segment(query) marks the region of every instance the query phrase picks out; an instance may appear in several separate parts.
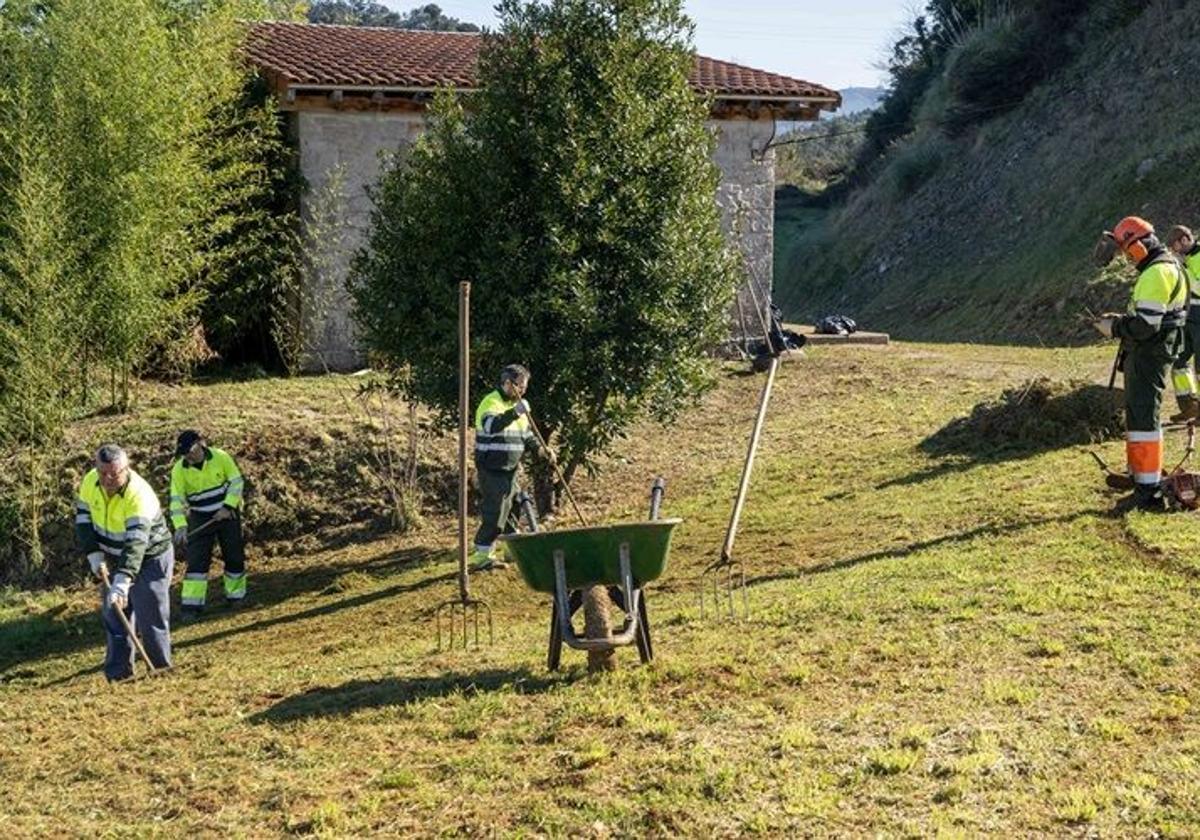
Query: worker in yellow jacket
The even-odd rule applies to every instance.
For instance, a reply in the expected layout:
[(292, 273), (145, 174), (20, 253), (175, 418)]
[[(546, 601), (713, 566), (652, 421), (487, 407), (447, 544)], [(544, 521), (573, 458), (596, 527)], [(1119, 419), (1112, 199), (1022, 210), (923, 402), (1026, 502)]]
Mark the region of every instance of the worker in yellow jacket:
[(181, 593), (182, 616), (186, 619), (197, 617), (206, 607), (208, 578), (214, 544), (219, 541), (224, 565), (224, 594), (227, 605), (233, 606), (242, 602), (247, 592), (244, 545), (239, 514), (243, 505), (244, 479), (233, 458), (223, 450), (208, 445), (202, 435), (194, 430), (187, 430), (178, 435), (176, 449), (177, 460), (172, 468), (170, 490), (170, 512), (175, 531), (175, 545), (186, 550), (187, 566)]
[(1163, 434), (1160, 417), (1162, 397), (1172, 366), (1183, 350), (1187, 300), (1187, 281), (1181, 266), (1156, 237), (1153, 226), (1140, 217), (1126, 217), (1108, 234), (1136, 269), (1138, 274), (1126, 314), (1104, 316), (1095, 322), (1096, 329), (1106, 337), (1120, 339), (1125, 352), (1124, 381), (1127, 462), (1134, 489), (1133, 502), (1139, 507), (1162, 511), (1164, 503), (1160, 488), (1163, 464)]
[(1200, 248), (1190, 228), (1176, 224), (1167, 234), (1166, 245), (1183, 265), (1188, 278), (1188, 311), (1185, 329), (1185, 344), (1183, 352), (1173, 367), (1172, 376), (1179, 412), (1171, 417), (1173, 423), (1200, 419), (1200, 395), (1197, 391), (1195, 363), (1200, 347)]
[(507, 365), (501, 372), (498, 389), (488, 393), (479, 404), (475, 417), (475, 461), (480, 492), (480, 525), (476, 533), (471, 561), (475, 572), (507, 567), (503, 559), (495, 554), (495, 539), (510, 529), (509, 522), (513, 502), (517, 493), (516, 472), (527, 447), (553, 463), (553, 453), (541, 444), (530, 428), (529, 416), (530, 408), (524, 396), (530, 382), (530, 373), (523, 365)]
[(142, 638), (147, 655), (156, 669), (170, 668), (172, 664), (169, 618), (169, 589), (173, 572), (174, 550), (158, 499), (148, 483), (131, 469), (128, 454), (117, 444), (105, 444), (95, 453), (94, 467), (82, 478), (75, 506), (75, 530), (78, 542), (86, 555), (92, 574), (99, 578), (105, 563), (114, 567), (102, 605), (102, 619), (108, 639), (103, 672), (110, 682), (132, 678), (135, 648), (116, 612), (121, 609)]

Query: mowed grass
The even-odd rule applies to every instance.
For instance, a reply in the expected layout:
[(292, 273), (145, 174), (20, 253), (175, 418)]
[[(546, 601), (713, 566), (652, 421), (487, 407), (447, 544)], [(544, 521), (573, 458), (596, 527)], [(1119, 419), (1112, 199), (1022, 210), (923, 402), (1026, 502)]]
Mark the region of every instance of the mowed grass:
[[(94, 668), (103, 650), (88, 591), (7, 596), (0, 613), (0, 638), (6, 646), (31, 625), (40, 628), (0, 674), (0, 825), (10, 836), (51, 835), (485, 834), (535, 836), (1060, 834), (1195, 836), (1200, 830), (1200, 525), (1192, 515), (1118, 515), (1084, 449), (987, 449), (936, 460), (917, 444), (974, 405), (1034, 376), (1105, 379), (1109, 351), (901, 344), (886, 348), (819, 348), (782, 366), (736, 549), (751, 581), (749, 621), (699, 619), (696, 577), (718, 554), (762, 380), (728, 370), (719, 389), (670, 429), (641, 427), (597, 480), (579, 484), (580, 501), (592, 519), (641, 516), (654, 474), (669, 480), (664, 514), (683, 516), (668, 573), (648, 594), (658, 660), (644, 669), (626, 649), (617, 675), (588, 678), (581, 655), (567, 650), (560, 675), (544, 670), (549, 604), (510, 573), (475, 577), (473, 591), (493, 606), (496, 644), (469, 651), (436, 651), (432, 610), (453, 595), (453, 524), (432, 518), (416, 533), (310, 554), (272, 554), (250, 569), (253, 606), (175, 630), (177, 671), (168, 677), (108, 688)], [(1100, 447), (1109, 462), (1121, 462), (1120, 442)]]

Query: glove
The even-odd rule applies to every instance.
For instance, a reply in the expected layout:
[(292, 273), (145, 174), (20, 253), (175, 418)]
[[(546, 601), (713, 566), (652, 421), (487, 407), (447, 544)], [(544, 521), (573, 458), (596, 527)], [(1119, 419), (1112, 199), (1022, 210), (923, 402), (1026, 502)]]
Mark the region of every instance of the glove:
[(234, 513), (229, 507), (223, 507), (214, 514), (213, 519), (216, 521), (224, 521), (233, 518)]
[(178, 527), (174, 532), (173, 539), (175, 546), (181, 548), (186, 546), (188, 537), (187, 534), (187, 526), (183, 525)]
[(1113, 338), (1113, 327), (1114, 319), (1111, 317), (1103, 317), (1093, 322), (1093, 326), (1100, 334), (1106, 338)]
[(527, 415), (530, 410), (529, 404), (525, 399), (521, 399), (514, 405), (514, 410), (518, 417)]
[(543, 447), (541, 451), (543, 458), (552, 466), (557, 465), (557, 455), (548, 447)]
[(101, 572), (104, 562), (104, 554), (100, 551), (88, 553), (87, 558), (92, 575), (98, 578), (101, 576)]
[(123, 610), (127, 605), (129, 592), (131, 585), (131, 578), (123, 572), (119, 572), (115, 576), (109, 589), (106, 600), (109, 607)]

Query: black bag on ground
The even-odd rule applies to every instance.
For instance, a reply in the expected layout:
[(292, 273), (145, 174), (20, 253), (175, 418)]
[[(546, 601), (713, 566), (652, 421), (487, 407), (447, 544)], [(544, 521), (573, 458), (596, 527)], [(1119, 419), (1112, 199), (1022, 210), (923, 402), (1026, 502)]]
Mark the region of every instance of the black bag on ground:
[(832, 315), (822, 318), (816, 325), (815, 330), (818, 334), (833, 335), (847, 335), (855, 332), (859, 329), (857, 323), (851, 317), (840, 315)]

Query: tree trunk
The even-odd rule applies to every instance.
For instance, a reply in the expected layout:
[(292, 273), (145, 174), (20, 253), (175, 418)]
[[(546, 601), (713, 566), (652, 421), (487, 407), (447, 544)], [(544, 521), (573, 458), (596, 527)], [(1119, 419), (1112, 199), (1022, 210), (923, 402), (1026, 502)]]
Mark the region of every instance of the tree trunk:
[[(585, 594), (583, 607), (586, 638), (612, 638), (612, 631), (610, 610), (612, 603), (606, 588), (602, 586), (592, 586)], [(615, 648), (607, 651), (588, 651), (588, 673), (594, 673), (617, 670), (617, 664)]]
[(530, 465), (529, 473), (533, 482), (533, 496), (535, 505), (539, 518), (544, 517), (554, 512), (555, 508), (554, 478), (551, 470), (543, 464)]

